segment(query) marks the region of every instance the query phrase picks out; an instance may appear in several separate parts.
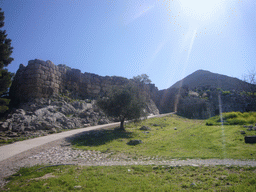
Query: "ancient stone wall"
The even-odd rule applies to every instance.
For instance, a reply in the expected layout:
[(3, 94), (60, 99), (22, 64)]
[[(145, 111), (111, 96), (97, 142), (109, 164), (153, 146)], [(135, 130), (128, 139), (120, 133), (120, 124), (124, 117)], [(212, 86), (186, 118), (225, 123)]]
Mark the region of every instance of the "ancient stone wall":
[[(22, 102), (28, 101), (32, 98), (47, 98), (53, 95), (63, 94), (68, 95), (73, 98), (84, 99), (92, 98), (96, 98), (97, 96), (102, 95), (108, 90), (110, 86), (117, 85), (122, 85), (128, 83), (128, 79), (121, 77), (111, 76), (113, 77), (105, 76), (105, 77), (90, 73), (81, 73), (81, 71), (77, 69), (71, 69), (71, 68), (61, 64), (56, 66), (50, 61), (45, 61), (37, 59), (29, 61), (27, 67), (21, 64), (16, 74), (10, 90), (10, 96)], [(152, 84), (149, 85), (150, 92), (153, 94), (159, 90)]]

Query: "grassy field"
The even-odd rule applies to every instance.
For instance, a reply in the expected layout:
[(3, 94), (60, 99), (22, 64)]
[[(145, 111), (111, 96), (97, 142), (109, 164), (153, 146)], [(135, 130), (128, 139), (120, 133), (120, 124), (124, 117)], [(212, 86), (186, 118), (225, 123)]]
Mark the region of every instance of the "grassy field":
[(256, 191), (256, 167), (228, 167), (224, 166), (206, 167), (197, 167), (185, 166), (181, 167), (161, 166), (154, 166), (129, 166), (89, 167), (69, 166), (51, 167), (39, 170), (35, 170), (39, 167), (23, 168), (17, 173), (9, 178), (10, 182), (5, 186), (5, 190), (10, 191), (22, 191), (26, 192), (31, 191), (50, 191), (54, 192), (65, 191), (118, 191), (122, 192), (127, 191), (162, 191), (234, 191), (249, 192)]
[[(43, 165), (29, 168), (22, 168), (19, 172), (8, 178), (9, 182), (3, 190), (10, 191), (229, 191), (256, 191), (256, 167), (198, 166), (200, 167), (186, 166), (178, 167), (149, 165), (141, 166), (111, 166), (107, 167), (99, 166), (86, 167), (74, 166), (66, 166), (50, 167), (38, 170), (36, 170)], [(103, 152), (111, 152), (115, 155), (124, 154), (131, 158), (135, 159), (140, 157), (152, 159), (175, 159), (198, 158), (205, 159), (209, 158), (230, 159), (256, 159), (256, 144), (245, 144), (241, 130), (245, 131), (246, 135), (256, 135), (255, 131), (249, 131), (241, 125), (218, 125), (207, 126), (205, 120), (192, 120), (180, 117), (175, 114), (160, 118), (154, 118), (134, 123), (126, 124), (126, 132), (121, 132), (114, 129), (94, 131), (81, 135), (70, 141), (75, 149), (91, 150), (95, 150)], [(141, 144), (133, 146), (126, 144), (130, 141), (135, 139), (142, 140)], [(148, 126), (151, 130), (143, 131), (139, 129), (143, 126)]]
[[(126, 126), (126, 132), (120, 132), (113, 130), (105, 130), (90, 134), (84, 134), (72, 141), (73, 146), (76, 148), (86, 150), (97, 150), (103, 152), (124, 153), (133, 158), (137, 158), (141, 156), (148, 157), (157, 157), (165, 159), (182, 158), (217, 158), (222, 159), (226, 158), (235, 159), (256, 159), (256, 155), (255, 144), (246, 144), (244, 141), (244, 135), (241, 134), (241, 130), (245, 131), (247, 135), (256, 135), (255, 131), (249, 131), (241, 125), (211, 126), (206, 126), (205, 120), (192, 120), (180, 117), (175, 115), (159, 118), (154, 118), (142, 121), (138, 123), (131, 123)], [(134, 146), (127, 145), (127, 142), (135, 139), (141, 140), (144, 143)], [(151, 128), (151, 131), (142, 131), (138, 129), (144, 125)]]

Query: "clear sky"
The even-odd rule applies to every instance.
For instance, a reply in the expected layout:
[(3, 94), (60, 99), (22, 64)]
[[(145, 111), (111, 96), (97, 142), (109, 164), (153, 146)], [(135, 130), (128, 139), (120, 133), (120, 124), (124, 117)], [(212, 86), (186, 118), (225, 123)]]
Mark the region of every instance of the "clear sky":
[(28, 61), (35, 59), (50, 60), (55, 64), (65, 64), (73, 68), (79, 69), (83, 72), (94, 73), (103, 76), (122, 76), (128, 78), (146, 73), (152, 81), (159, 89), (164, 89), (169, 87), (186, 76), (197, 70), (201, 69), (242, 79), (248, 71), (255, 70), (256, 62), (256, 0), (250, 0), (5, 0), (4, 0), (0, 0), (0, 6), (5, 13), (5, 25), (2, 29), (6, 30), (14, 48), (12, 56), (15, 60), (8, 67), (9, 71), (16, 72), (21, 63), (27, 65)]

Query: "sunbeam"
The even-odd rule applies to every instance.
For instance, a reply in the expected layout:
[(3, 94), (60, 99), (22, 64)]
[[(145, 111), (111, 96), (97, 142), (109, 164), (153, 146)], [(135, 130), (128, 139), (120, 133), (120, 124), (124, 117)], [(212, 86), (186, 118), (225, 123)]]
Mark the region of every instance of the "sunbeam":
[(187, 62), (185, 63), (187, 63), (190, 57), (191, 52), (195, 39), (197, 31), (197, 29), (195, 29), (191, 40), (190, 46), (188, 51)]

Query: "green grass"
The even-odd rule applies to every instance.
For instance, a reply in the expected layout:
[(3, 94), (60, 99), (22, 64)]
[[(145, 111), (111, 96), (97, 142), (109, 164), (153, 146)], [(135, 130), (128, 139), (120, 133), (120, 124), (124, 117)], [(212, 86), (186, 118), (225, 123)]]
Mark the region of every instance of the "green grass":
[[(256, 122), (256, 112), (243, 112), (245, 113), (237, 112), (227, 112), (229, 113), (224, 113), (222, 114), (223, 120), (223, 124), (226, 125), (242, 125), (255, 124)], [(221, 125), (221, 119), (219, 115), (211, 118), (206, 121), (206, 125)]]
[[(202, 191), (256, 191), (256, 167), (198, 166), (200, 167), (186, 166), (179, 167), (147, 165), (143, 166), (137, 166), (133, 165), (125, 166), (94, 166), (90, 167), (86, 166), (68, 166), (47, 167), (43, 169), (37, 170), (40, 166), (36, 166), (29, 168), (21, 168), (20, 171), (8, 178), (9, 182), (2, 190), (7, 191), (95, 191)], [(244, 130), (246, 135), (253, 134), (255, 135), (255, 131), (248, 131), (241, 125), (232, 125), (218, 126), (220, 125), (207, 126), (205, 120), (192, 120), (180, 117), (176, 115), (171, 115), (160, 118), (154, 118), (134, 123), (126, 124), (126, 132), (121, 132), (114, 129), (93, 131), (79, 136), (70, 141), (75, 149), (94, 150), (105, 152), (112, 152), (113, 155), (124, 154), (132, 158), (148, 157), (152, 159), (174, 159), (199, 158), (204, 159), (209, 158), (252, 159), (256, 159), (255, 144), (244, 144), (244, 135), (241, 135), (240, 130)], [(143, 143), (135, 146), (131, 146), (126, 143), (133, 139), (140, 139)], [(138, 129), (143, 125), (151, 127), (151, 131), (142, 131)], [(236, 113), (228, 115), (234, 119)]]
[[(99, 131), (95, 135), (95, 131), (91, 134), (85, 134), (78, 137), (71, 142), (74, 148), (85, 150), (94, 150), (104, 152), (111, 152), (115, 154), (123, 153), (132, 158), (148, 157), (151, 158), (166, 159), (180, 158), (184, 159), (189, 158), (201, 158), (205, 159), (210, 158), (217, 158), (222, 159), (226, 158), (235, 159), (256, 159), (255, 144), (245, 144), (244, 139), (244, 135), (241, 135), (240, 130), (246, 131), (246, 135), (255, 135), (255, 131), (248, 131), (240, 125), (214, 126), (206, 126), (204, 120), (191, 120), (174, 115), (160, 118), (154, 118), (142, 121), (138, 123), (131, 123), (126, 126), (126, 132), (121, 132), (114, 130), (107, 130)], [(133, 139), (137, 139), (142, 140), (143, 143), (135, 146), (131, 146), (126, 143)], [(142, 131), (138, 129), (143, 125), (149, 126), (152, 131)]]
[[(179, 167), (146, 165), (148, 166), (117, 166), (101, 167), (103, 166), (91, 167), (67, 166), (51, 167), (35, 171), (39, 167), (23, 168), (16, 174), (8, 178), (9, 182), (3, 189), (7, 191), (17, 191), (21, 192), (36, 191), (50, 191), (54, 192), (65, 191), (139, 191), (220, 191), (239, 191), (243, 192), (248, 191), (256, 191), (256, 167), (228, 167), (224, 166), (206, 167), (199, 167), (185, 166)], [(48, 177), (42, 177), (48, 175)]]

